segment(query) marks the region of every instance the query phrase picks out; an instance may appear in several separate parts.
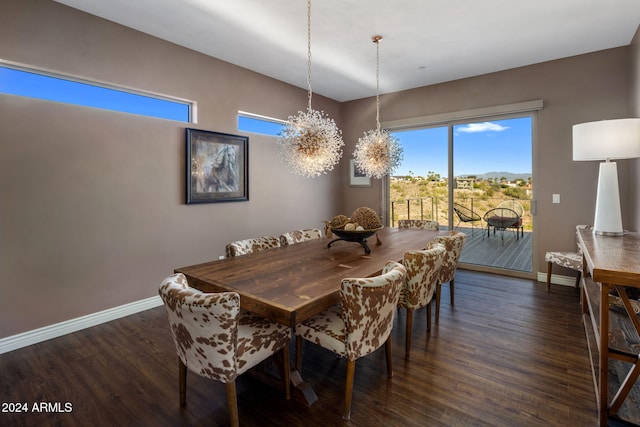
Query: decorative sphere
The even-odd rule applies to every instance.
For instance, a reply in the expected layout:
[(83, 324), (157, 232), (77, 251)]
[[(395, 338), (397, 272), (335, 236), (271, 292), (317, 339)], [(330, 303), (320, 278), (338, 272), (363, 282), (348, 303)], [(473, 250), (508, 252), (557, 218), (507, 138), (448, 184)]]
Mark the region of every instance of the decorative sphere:
[(358, 207), (353, 213), (351, 217), (352, 221), (357, 223), (362, 226), (366, 230), (375, 229), (381, 227), (382, 225), (381, 221), (377, 213), (372, 209), (368, 207)]

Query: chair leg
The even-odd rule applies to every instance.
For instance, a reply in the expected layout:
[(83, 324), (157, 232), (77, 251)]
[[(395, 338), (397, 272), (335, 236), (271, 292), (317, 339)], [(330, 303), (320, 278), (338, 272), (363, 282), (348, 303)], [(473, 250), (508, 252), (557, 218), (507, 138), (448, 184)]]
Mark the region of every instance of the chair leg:
[(290, 359), (289, 350), (289, 345), (288, 343), (282, 348), (283, 368), (283, 378), (285, 390), (285, 399), (289, 401), (291, 397), (290, 384), (290, 368), (289, 357)]
[(454, 305), (454, 279), (453, 279), (449, 282), (450, 286), (450, 301), (451, 305)]
[(579, 288), (580, 284), (581, 277), (581, 273), (579, 270), (576, 278), (575, 287), (575, 288)]
[(392, 352), (392, 342), (391, 335), (390, 335), (385, 343), (385, 351), (387, 366), (387, 370), (388, 378), (392, 378), (393, 376)]
[(343, 420), (349, 420), (350, 416), (352, 396), (355, 371), (355, 360), (347, 360), (347, 367), (345, 387), (343, 414), (342, 416)]
[(427, 324), (427, 337), (431, 330), (431, 316), (432, 318), (431, 311), (431, 303), (428, 303), (426, 307), (426, 312), (427, 320), (426, 318)]
[(440, 300), (441, 290), (441, 283), (437, 283), (436, 292), (436, 303), (435, 320), (436, 324), (439, 323)]
[(233, 381), (226, 383), (226, 387), (227, 401), (230, 420), (230, 425), (234, 427), (239, 427), (239, 419), (237, 403), (236, 390), (236, 385), (234, 379)]
[(552, 268), (552, 262), (548, 262), (547, 271), (546, 290), (549, 291), (550, 291), (551, 280)]
[(179, 357), (179, 399), (180, 406), (186, 406), (186, 387), (187, 367)]
[(301, 372), (302, 356), (302, 351), (303, 339), (300, 335), (296, 335), (296, 348), (295, 369), (299, 372)]
[(405, 357), (409, 357), (410, 353), (411, 343), (412, 331), (413, 309), (411, 308), (407, 308), (406, 323), (406, 329), (405, 352)]

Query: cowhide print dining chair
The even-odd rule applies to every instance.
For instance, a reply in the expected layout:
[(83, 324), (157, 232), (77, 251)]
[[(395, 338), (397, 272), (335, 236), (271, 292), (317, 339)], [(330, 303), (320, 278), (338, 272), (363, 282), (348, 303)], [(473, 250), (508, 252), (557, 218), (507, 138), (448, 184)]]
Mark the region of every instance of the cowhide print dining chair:
[(236, 292), (204, 293), (189, 287), (185, 275), (178, 273), (165, 278), (159, 286), (159, 293), (166, 309), (179, 360), (179, 401), (181, 406), (186, 405), (186, 387), (187, 369), (203, 377), (222, 382), (226, 384), (228, 408), (231, 426), (239, 426), (235, 379), (240, 375), (281, 350), (284, 363), (282, 370), (286, 398), (290, 399), (289, 368), (289, 344), (291, 337), (291, 328), (271, 321), (241, 309), (239, 296)]
[(545, 260), (547, 263), (547, 271), (546, 290), (549, 291), (551, 286), (552, 267), (554, 264), (563, 267), (573, 270), (577, 272), (575, 287), (578, 288), (579, 286), (582, 273), (583, 259), (583, 255), (580, 247), (577, 243), (577, 234), (579, 229), (583, 229), (592, 230), (592, 226), (588, 225), (578, 225), (576, 228), (576, 239), (577, 251), (573, 252), (569, 251), (550, 251), (545, 253)]
[(463, 232), (451, 231), (448, 235), (435, 237), (433, 241), (444, 245), (446, 250), (441, 267), (436, 289), (436, 322), (439, 322), (439, 316), (441, 289), (441, 285), (448, 282), (450, 289), (450, 303), (454, 306), (454, 281), (461, 253), (462, 252), (466, 236)]
[(345, 421), (350, 419), (352, 395), (356, 360), (369, 354), (385, 344), (388, 377), (392, 376), (392, 359), (391, 332), (397, 305), (406, 270), (402, 264), (395, 262), (388, 262), (383, 268), (381, 275), (367, 278), (346, 278), (342, 280), (340, 290), (340, 302), (296, 326), (296, 367), (300, 372), (302, 361), (302, 340), (307, 340), (333, 352), (347, 359), (343, 412), (342, 416)]
[(282, 234), (279, 238), (281, 246), (285, 246), (303, 242), (322, 238), (322, 232), (318, 229), (312, 228), (314, 229), (307, 229), (297, 230), (285, 233)]
[(442, 244), (434, 242), (429, 242), (425, 250), (413, 250), (405, 252), (403, 259), (403, 264), (407, 271), (406, 276), (401, 292), (397, 307), (406, 309), (406, 324), (405, 357), (409, 357), (411, 345), (413, 312), (416, 310), (426, 306), (427, 324), (427, 332), (429, 333), (431, 329), (431, 303), (436, 290), (437, 282), (444, 257), (446, 249)]
[(240, 240), (227, 244), (225, 248), (225, 257), (231, 257), (245, 255), (270, 249), (280, 247), (280, 241), (277, 237), (269, 236)]
[(406, 219), (404, 220), (398, 220), (398, 228), (421, 229), (427, 230), (438, 231), (439, 229), (439, 224), (437, 221), (425, 220), (414, 220)]

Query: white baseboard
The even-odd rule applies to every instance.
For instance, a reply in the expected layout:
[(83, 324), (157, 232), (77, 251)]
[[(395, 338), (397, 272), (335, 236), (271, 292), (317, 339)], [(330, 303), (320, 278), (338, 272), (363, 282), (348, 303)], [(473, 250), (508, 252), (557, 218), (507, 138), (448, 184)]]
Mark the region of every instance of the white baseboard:
[(0, 339), (0, 354), (8, 352), (57, 337), (124, 317), (153, 308), (163, 305), (160, 295), (149, 298), (73, 319), (15, 335)]
[[(566, 286), (575, 287), (576, 280), (575, 276), (567, 276), (551, 274), (551, 283), (554, 284)], [(537, 281), (546, 283), (547, 278), (546, 277), (546, 273), (542, 272), (537, 272)]]

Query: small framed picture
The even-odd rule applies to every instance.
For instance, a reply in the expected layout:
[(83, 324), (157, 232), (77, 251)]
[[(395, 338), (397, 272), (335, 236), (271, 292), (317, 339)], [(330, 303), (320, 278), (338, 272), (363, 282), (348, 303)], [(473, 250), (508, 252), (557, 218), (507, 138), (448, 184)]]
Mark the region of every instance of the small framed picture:
[(356, 167), (354, 159), (350, 159), (350, 186), (361, 187), (371, 187), (371, 178), (368, 177)]
[(186, 128), (186, 204), (244, 201), (249, 200), (248, 183), (248, 137)]

